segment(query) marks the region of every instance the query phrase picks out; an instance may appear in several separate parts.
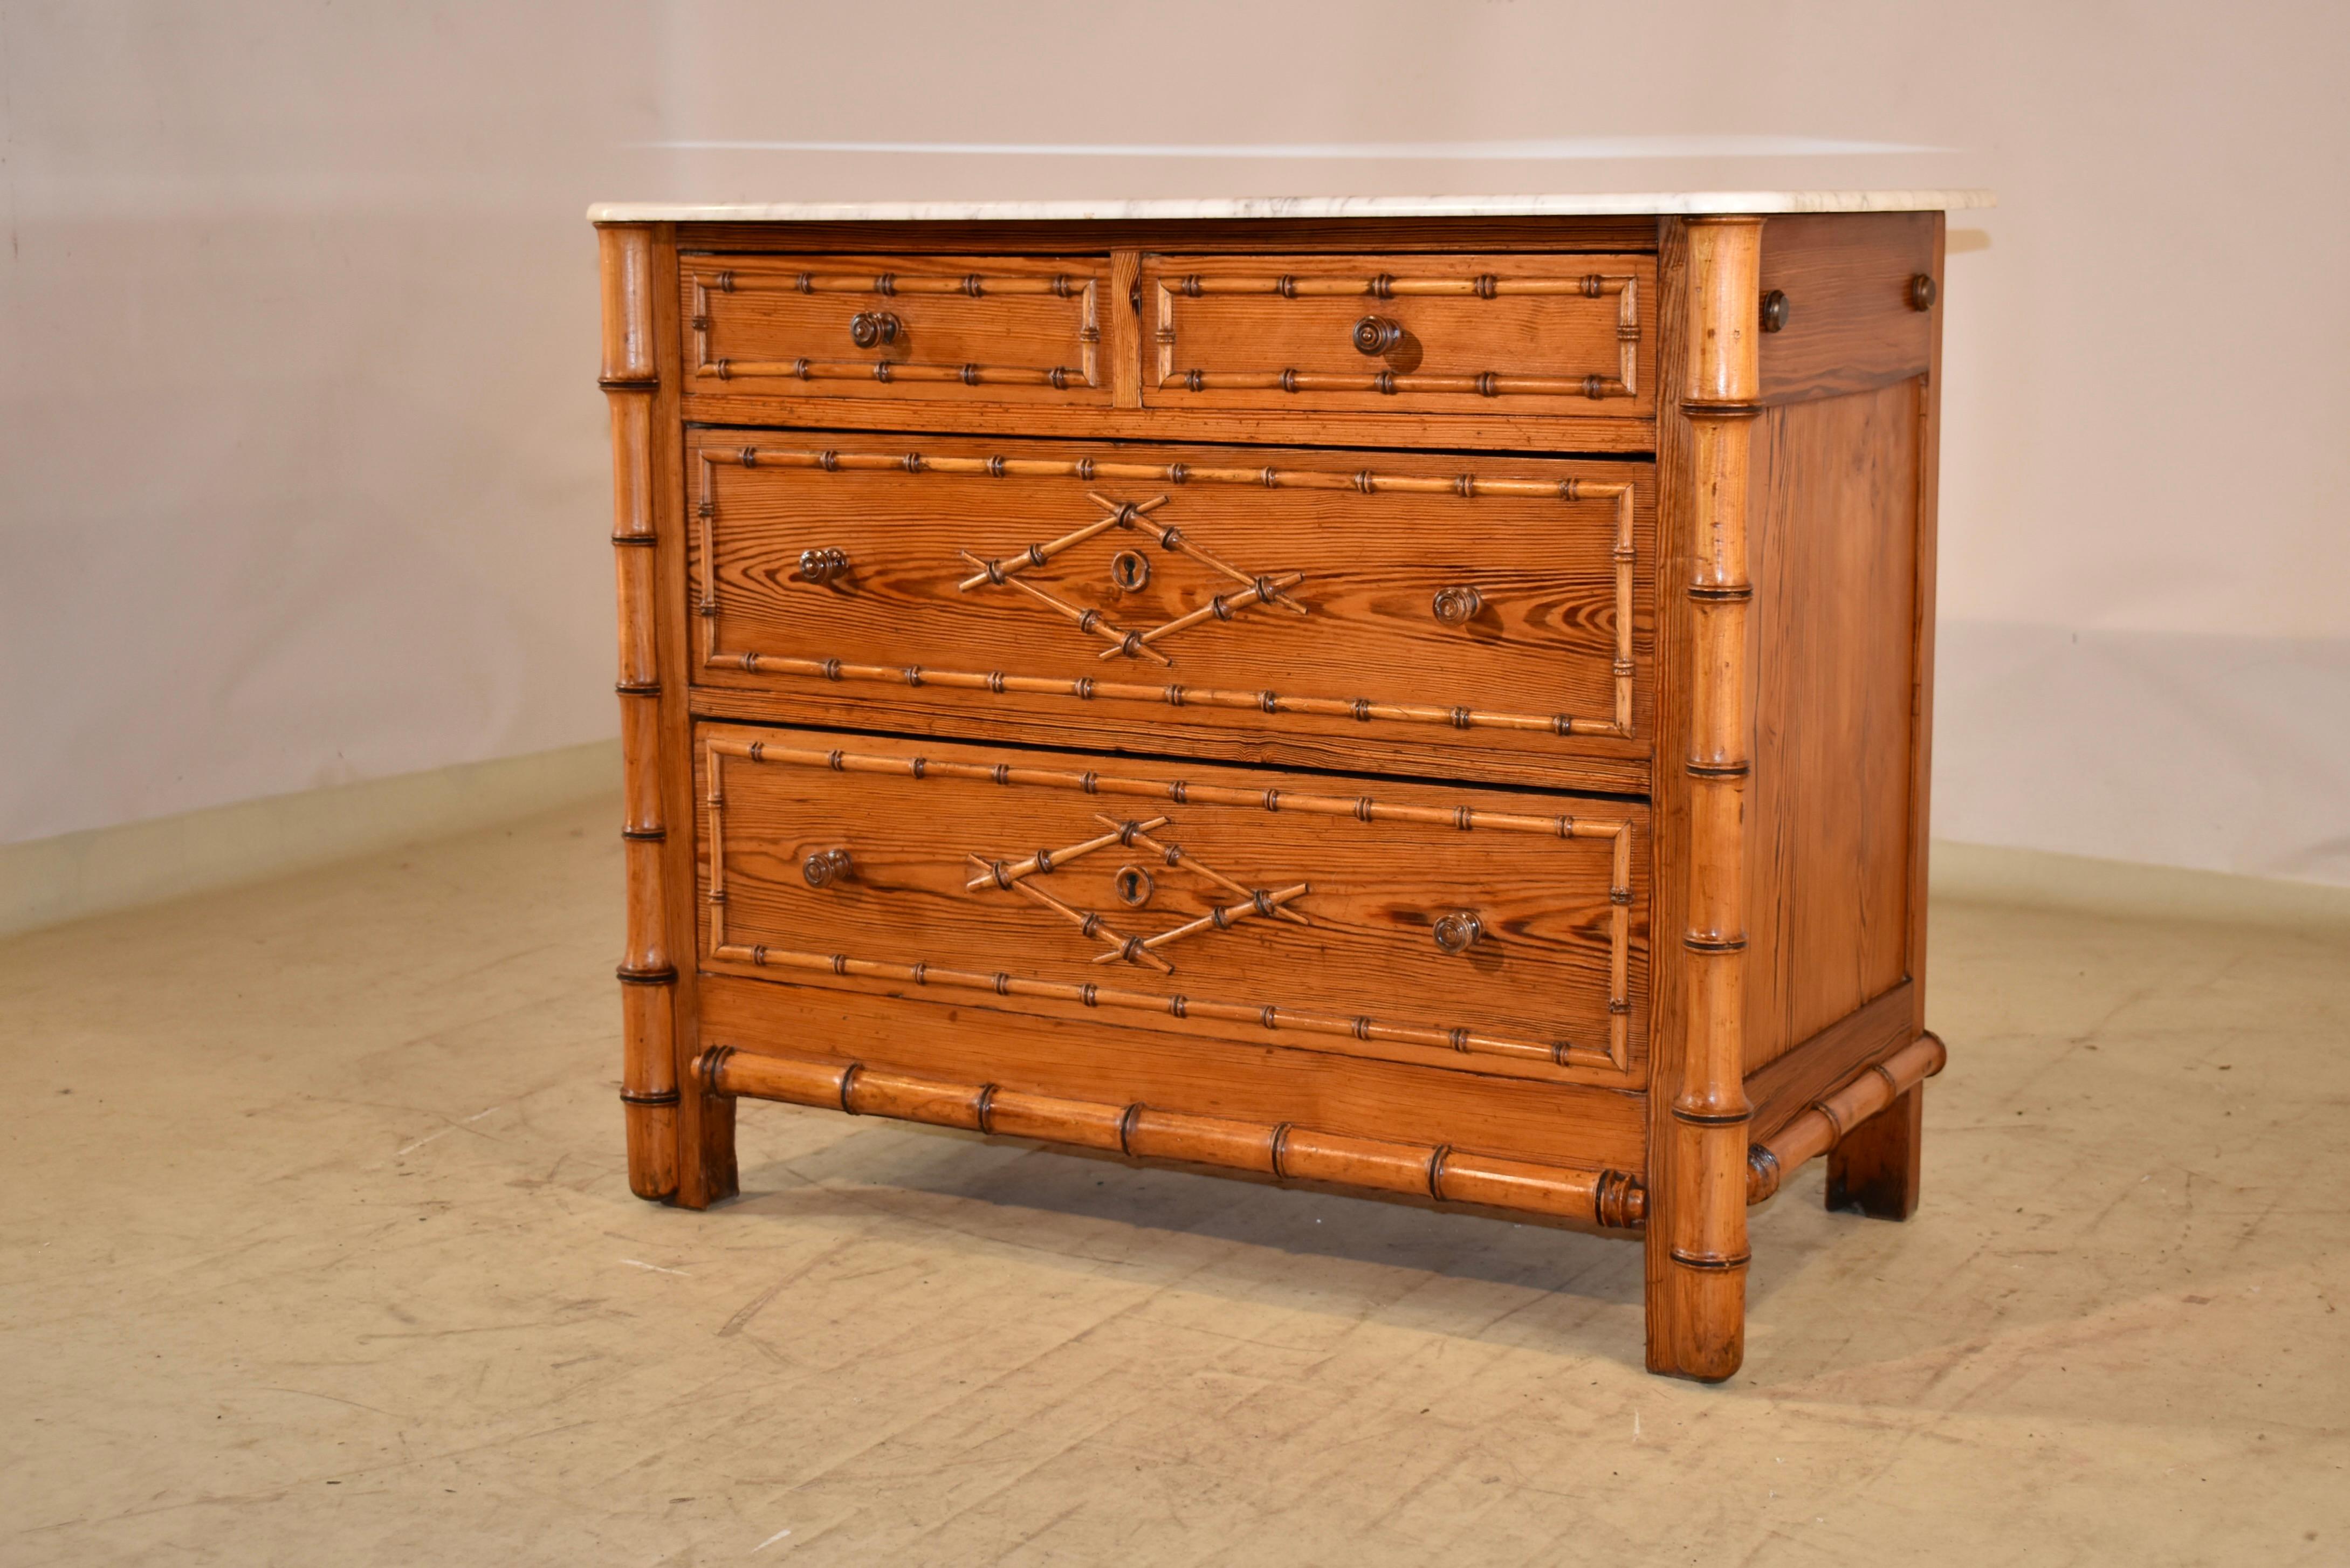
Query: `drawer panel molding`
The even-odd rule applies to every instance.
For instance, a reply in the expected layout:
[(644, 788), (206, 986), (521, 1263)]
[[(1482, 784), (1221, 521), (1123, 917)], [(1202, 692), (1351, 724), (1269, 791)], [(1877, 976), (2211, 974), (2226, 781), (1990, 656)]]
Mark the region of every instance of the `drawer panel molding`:
[[(835, 748), (809, 734), (706, 729), (701, 744), (706, 953), (716, 961), (898, 986), (939, 988), (1155, 1015), (1153, 1028), (1302, 1035), (1344, 1053), (1356, 1042), (1470, 1064), (1488, 1061), (1624, 1072), (1631, 1066), (1636, 900), (1635, 810), (1594, 802), (1588, 814), (1544, 814), (1034, 765), (956, 747), (924, 753), (870, 739)], [(1284, 815), (1593, 843), (1601, 860), (1550, 864), (1528, 882), (1520, 851), (1497, 846), (1432, 855), (1426, 831), (1359, 839), (1273, 826)], [(1191, 995), (1174, 977), (1205, 961), (1206, 973), (1263, 986), (1262, 995)], [(1363, 985), (1408, 1002), (1375, 1015), (1328, 1007), (1335, 992)], [(1605, 997), (1589, 997), (1578, 966), (1593, 924), (1600, 930)], [(875, 784), (753, 783), (743, 769), (864, 777)], [(1596, 1039), (1526, 1023), (1604, 1017)], [(1407, 1016), (1430, 1003), (1484, 1016), (1478, 1024)], [(1265, 934), (1227, 958), (1209, 951), (1242, 929)], [(1235, 877), (1229, 846), (1274, 872)], [(1014, 951), (1024, 972), (971, 963)], [(1097, 797), (1148, 804), (1131, 815), (1093, 805)], [(1045, 834), (1065, 824), (1068, 836), (1045, 848), (1020, 848)], [(1284, 992), (1317, 999), (1304, 1007), (1269, 999)], [(1604, 913), (1577, 913), (1579, 897), (1604, 900)], [(1039, 912), (1067, 934), (1040, 936)]]
[(691, 377), (701, 382), (785, 382), (801, 395), (1027, 400), (1073, 392), (1108, 396), (1102, 355), (1100, 297), (1107, 269), (1105, 259), (942, 258), (879, 256), (767, 257), (690, 257), (683, 271)]
[(1149, 400), (1174, 406), (1378, 407), (1431, 410), (1522, 405), (1550, 413), (1602, 404), (1643, 416), (1654, 408), (1643, 358), (1652, 359), (1654, 263), (1648, 257), (1489, 255), (1313, 257), (1146, 257), (1143, 271), (1151, 307), (1153, 366), (1147, 383)]
[[(1474, 472), (1436, 474), (1270, 464), (1244, 468), (1191, 462), (705, 444), (698, 450), (693, 578), (703, 670), (1102, 702), (1569, 738), (1634, 739), (1640, 610), (1635, 481), (1583, 476), (1532, 477)], [(1289, 643), (1350, 637), (1349, 661), (1363, 679), (1424, 688), (1447, 675), (1473, 683), (1477, 662), (1544, 644), (1562, 663), (1544, 662), (1542, 680), (1558, 681), (1575, 653), (1564, 638), (1586, 633), (1570, 608), (1505, 623), (1492, 576), (1485, 589), (1447, 583), (1415, 612), (1444, 628), (1485, 618), (1433, 653), (1401, 648), (1386, 622), (1319, 625), (1295, 554), (1251, 559), (1210, 530), (1165, 521), (1177, 488), (1201, 486), (1439, 498), (1456, 503), (1497, 497), (1607, 506), (1611, 526), (1589, 559), (1610, 587), (1591, 618), (1603, 618), (1605, 709), (1596, 712), (1540, 711), (1490, 702), (1399, 701), (1392, 697), (1152, 680), (1060, 673), (844, 657), (807, 646), (827, 612), (844, 614), (846, 605), (810, 597), (765, 615), (806, 651), (770, 651), (732, 641), (726, 593), (807, 594), (855, 571), (857, 553), (788, 535), (757, 556), (723, 527), (721, 472), (733, 468), (792, 471), (807, 476), (903, 473), (943, 481), (934, 514), (957, 516), (956, 482), (1052, 479), (1104, 488), (1054, 492), (1026, 538), (1008, 534), (1008, 519), (942, 535), (933, 582), (918, 581), (919, 565), (892, 562), (888, 590), (902, 601), (889, 626), (896, 648), (938, 647), (949, 656), (981, 615), (1019, 613), (1037, 634), (1014, 633), (1013, 647), (1048, 670), (1092, 641), (1096, 666), (1116, 659), (1165, 674), (1178, 664), (1169, 649), (1197, 646), (1243, 621), (1284, 624)], [(1136, 623), (1113, 601), (1178, 561), (1191, 575), (1194, 607)], [(1491, 562), (1522, 605), (1555, 592), (1555, 574), (1529, 559)], [(1040, 569), (1084, 550), (1105, 568), (1082, 589), (1063, 576), (1045, 586)], [(906, 530), (876, 525), (871, 544), (903, 551)], [(1442, 518), (1409, 516), (1394, 525), (1441, 529)], [(845, 510), (826, 519), (854, 529), (856, 514)], [(1514, 546), (1554, 553), (1555, 538)], [(1330, 563), (1332, 546), (1306, 545)]]

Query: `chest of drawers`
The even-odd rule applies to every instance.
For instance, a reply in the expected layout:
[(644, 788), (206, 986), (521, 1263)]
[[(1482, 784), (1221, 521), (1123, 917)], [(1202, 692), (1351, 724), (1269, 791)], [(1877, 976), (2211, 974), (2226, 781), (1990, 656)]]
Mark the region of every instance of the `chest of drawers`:
[(1942, 210), (1958, 197), (1842, 198), (1838, 212), (1575, 212), (1571, 202), (1236, 218), (1202, 207), (1118, 214), (599, 208), (604, 385), (612, 411), (628, 879), (622, 1099), (633, 1189), (697, 1210), (733, 1193), (736, 1102), (772, 1098), (1622, 1234), (1646, 1246), (1650, 1367), (1714, 1380), (1741, 1365), (1749, 1211), (1805, 1158), (1828, 1155), (1830, 1203), (1899, 1220), (1917, 1203), (1920, 1085), (1944, 1060), (1922, 1017)]

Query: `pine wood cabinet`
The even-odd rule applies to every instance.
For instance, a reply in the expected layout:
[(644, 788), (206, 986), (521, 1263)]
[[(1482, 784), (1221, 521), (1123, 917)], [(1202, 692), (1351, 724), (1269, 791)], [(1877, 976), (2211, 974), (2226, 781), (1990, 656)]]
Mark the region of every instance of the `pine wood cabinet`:
[(736, 1103), (764, 1097), (1545, 1220), (1642, 1241), (1652, 1369), (1717, 1380), (1741, 1365), (1750, 1211), (1806, 1158), (1829, 1156), (1831, 1202), (1899, 1220), (1917, 1205), (1921, 1084), (1945, 1059), (1922, 1018), (1942, 211), (1965, 195), (1842, 199), (1837, 213), (1681, 211), (1644, 218), (1510, 208), (1459, 216), (874, 214), (599, 208), (627, 793), (622, 1096), (632, 1188), (697, 1210), (733, 1193)]

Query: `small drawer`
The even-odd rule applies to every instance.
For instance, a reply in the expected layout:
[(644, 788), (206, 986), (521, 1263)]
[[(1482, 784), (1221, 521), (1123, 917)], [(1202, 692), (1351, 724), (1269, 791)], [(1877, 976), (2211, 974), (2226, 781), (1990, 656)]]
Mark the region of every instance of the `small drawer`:
[(1488, 791), (753, 726), (702, 725), (696, 732), (702, 958), (712, 971), (1018, 1013), (1095, 1019), (1105, 1024), (1541, 1079), (1627, 1082), (1643, 1055), (1648, 942), (1648, 810), (1639, 803)]
[(1146, 256), (1142, 272), (1147, 331), (1145, 402), (1169, 408), (1503, 413), (1653, 419), (1656, 321), (1655, 258), (1638, 254)]
[(685, 384), (690, 391), (747, 390), (806, 397), (1069, 404), (1107, 403), (1110, 379), (1102, 353), (1100, 318), (1108, 275), (1106, 258), (958, 257), (856, 254), (785, 256), (690, 254), (681, 258)]
[(1450, 776), (1486, 755), (1516, 759), (1521, 771), (1492, 775), (1603, 790), (1643, 786), (1652, 711), (1653, 470), (1648, 463), (926, 438), (896, 450), (869, 436), (712, 430), (694, 435), (688, 473), (694, 523), (688, 561), (700, 685), (855, 705), (775, 716), (904, 729), (927, 713), (943, 726), (997, 719), (1027, 723), (1014, 738), (1055, 740), (1076, 727), (1115, 742), (1166, 751), (1169, 732), (1251, 747), (1248, 759)]

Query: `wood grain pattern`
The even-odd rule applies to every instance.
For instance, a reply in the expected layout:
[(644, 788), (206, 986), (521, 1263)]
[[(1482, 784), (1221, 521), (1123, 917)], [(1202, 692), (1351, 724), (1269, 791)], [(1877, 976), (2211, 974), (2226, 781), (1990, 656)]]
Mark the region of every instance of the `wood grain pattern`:
[(1938, 213), (1774, 216), (1764, 228), (1760, 289), (1785, 294), (1790, 317), (1783, 329), (1762, 335), (1759, 346), (1759, 400), (1773, 404), (1848, 395), (1917, 378), (1928, 369), (1932, 328), (1939, 312), (1916, 310), (1910, 298), (1911, 279), (1921, 274), (1939, 278), (1939, 244), (1943, 215)]
[[(755, 255), (696, 256), (681, 274), (688, 322), (683, 369), (691, 385), (788, 383), (799, 397), (878, 400), (1108, 403), (1112, 379), (1102, 355), (1102, 316), (1110, 307), (1107, 258), (970, 257), (947, 266), (934, 257), (870, 253), (775, 258)], [(858, 340), (858, 321), (885, 323), (887, 337), (877, 343)]]
[(1638, 1228), (1642, 1215), (1642, 1189), (1626, 1172), (1573, 1169), (1432, 1146), (1352, 1137), (1283, 1123), (1247, 1123), (1132, 1103), (1118, 1105), (1024, 1093), (988, 1083), (948, 1082), (848, 1061), (751, 1054), (719, 1045), (704, 1054), (695, 1070), (713, 1089), (862, 1115), (879, 1115), (986, 1133), (1047, 1138), (1134, 1158), (1222, 1166), (1274, 1178), (1520, 1210), (1596, 1227)]
[(1753, 919), (1743, 1070), (1749, 1074), (1896, 984), (1906, 975), (1909, 931), (1911, 703), (1920, 422), (1917, 383), (1905, 382), (1851, 396), (1771, 409), (1755, 422), (1753, 537), (1756, 596), (1748, 651), (1758, 680), (1752, 813)]
[[(1638, 1172), (1646, 1160), (1645, 1106), (1638, 1092), (1563, 1081), (1550, 1082), (1300, 1050), (1294, 1036), (1270, 1035), (1247, 1043), (1126, 1027), (1120, 1015), (1099, 1010), (1073, 1019), (1006, 1009), (1000, 998), (923, 992), (905, 998), (715, 972), (703, 978), (703, 1044), (769, 1054), (854, 1060), (930, 1077), (1117, 1106), (1139, 1104), (1257, 1125), (1293, 1124), (1354, 1137), (1467, 1149), (1542, 1164)], [(1041, 1127), (1015, 1134), (1082, 1143)]]
[[(697, 441), (697, 606), (704, 627), (701, 682), (766, 690), (851, 680), (891, 698), (953, 710), (1042, 714), (1080, 709), (1093, 729), (1146, 734), (1163, 714), (1253, 735), (1298, 732), (1357, 745), (1355, 766), (1376, 767), (1383, 738), (1448, 730), (1455, 755), (1494, 751), (1561, 759), (1552, 776), (1571, 783), (1579, 754), (1621, 760), (1644, 754), (1652, 513), (1644, 469), (1527, 462), (1473, 465), (1401, 456), (1343, 467), (1323, 452), (1259, 452), (1245, 468), (1217, 449), (1152, 450), (926, 441), (918, 455), (869, 445), (815, 448), (712, 431)], [(1467, 625), (1447, 626), (1432, 613), (1436, 593), (1462, 584), (1479, 588), (1483, 608)], [(844, 578), (814, 584), (795, 567), (803, 551), (835, 548), (851, 563)], [(1142, 587), (1122, 587), (1108, 572), (1119, 549), (1140, 555), (1150, 574)], [(1255, 605), (1243, 586), (1268, 573), (1278, 602)]]
[[(1143, 378), (1144, 402), (1172, 407), (1469, 412), (1490, 401), (1539, 413), (1598, 412), (1630, 419), (1653, 418), (1654, 265), (1645, 255), (1563, 257), (1463, 254), (1434, 257), (1149, 254), (1142, 262), (1143, 299), (1152, 353)], [(1392, 344), (1367, 356), (1355, 337), (1359, 323), (1382, 323)]]
[(1837, 1020), (1746, 1077), (1746, 1092), (1752, 1107), (1749, 1137), (1766, 1140), (1807, 1105), (1871, 1062), (1890, 1053), (1920, 1033), (1912, 1025), (1915, 983), (1905, 981), (1859, 1009)]
[[(1230, 770), (1096, 766), (1097, 759), (769, 731), (712, 728), (702, 732), (704, 961), (737, 972), (791, 971), (811, 982), (983, 992), (1069, 1012), (1093, 1008), (1145, 1015), (1162, 1028), (1241, 1039), (1295, 1034), (1305, 1048), (1607, 1082), (1631, 1082), (1644, 1044), (1644, 812), (1610, 803), (1440, 792), (1394, 784), (1339, 796), (1309, 778)], [(1475, 912), (1485, 930), (1466, 954), (1445, 954), (1432, 940), (1437, 920), (1461, 909)], [(802, 869), (808, 856), (846, 848), (856, 869), (847, 879), (813, 888)], [(1156, 887), (1144, 909), (1120, 899), (1114, 878), (1125, 866), (1148, 868)]]

